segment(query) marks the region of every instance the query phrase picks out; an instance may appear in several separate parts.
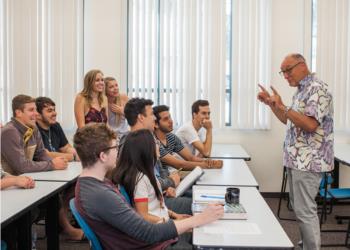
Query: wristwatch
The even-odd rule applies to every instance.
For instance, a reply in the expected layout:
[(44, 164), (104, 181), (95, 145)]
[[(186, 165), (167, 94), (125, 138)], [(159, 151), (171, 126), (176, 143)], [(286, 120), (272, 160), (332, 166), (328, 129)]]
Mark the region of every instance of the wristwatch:
[(291, 109), (291, 106), (285, 106), (284, 111), (284, 116), (287, 116), (288, 111)]

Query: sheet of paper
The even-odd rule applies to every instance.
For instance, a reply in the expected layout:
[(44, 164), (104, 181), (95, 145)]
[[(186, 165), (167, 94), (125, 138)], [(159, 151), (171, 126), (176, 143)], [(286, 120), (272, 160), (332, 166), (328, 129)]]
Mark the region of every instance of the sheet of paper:
[(236, 221), (218, 221), (220, 222), (215, 222), (205, 226), (203, 226), (203, 232), (209, 234), (227, 234), (244, 235), (261, 234), (261, 230), (259, 228), (257, 224), (248, 222)]

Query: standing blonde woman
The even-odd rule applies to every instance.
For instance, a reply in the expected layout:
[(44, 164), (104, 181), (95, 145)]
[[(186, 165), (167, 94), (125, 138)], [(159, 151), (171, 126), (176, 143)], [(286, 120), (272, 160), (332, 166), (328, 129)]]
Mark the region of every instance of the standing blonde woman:
[(108, 118), (107, 113), (107, 99), (104, 93), (105, 83), (104, 85), (103, 73), (99, 70), (94, 69), (89, 71), (84, 78), (84, 87), (82, 91), (76, 96), (74, 107), (75, 116), (78, 128), (82, 128), (87, 124), (91, 122), (100, 123), (107, 123)]
[(106, 85), (106, 95), (108, 99), (108, 124), (113, 130), (117, 132), (118, 137), (123, 135), (128, 132), (128, 125), (124, 115), (124, 107), (128, 100), (127, 95), (120, 93), (118, 83), (115, 78), (111, 77), (105, 77), (104, 81)]

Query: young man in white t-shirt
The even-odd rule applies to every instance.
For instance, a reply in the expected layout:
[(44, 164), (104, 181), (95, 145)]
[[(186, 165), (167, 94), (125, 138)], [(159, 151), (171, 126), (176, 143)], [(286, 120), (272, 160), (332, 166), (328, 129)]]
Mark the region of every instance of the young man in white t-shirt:
[(176, 134), (181, 140), (184, 145), (189, 148), (192, 154), (204, 157), (210, 157), (211, 150), (212, 146), (212, 123), (210, 119), (210, 113), (209, 102), (206, 100), (198, 100), (193, 103), (192, 108), (192, 120), (186, 123), (177, 130)]

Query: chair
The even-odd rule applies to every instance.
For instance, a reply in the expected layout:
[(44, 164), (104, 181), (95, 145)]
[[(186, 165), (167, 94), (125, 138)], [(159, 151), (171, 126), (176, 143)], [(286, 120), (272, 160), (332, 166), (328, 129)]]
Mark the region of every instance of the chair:
[(72, 213), (83, 231), (85, 235), (88, 239), (90, 241), (90, 245), (93, 250), (102, 250), (102, 247), (97, 237), (90, 227), (89, 226), (81, 216), (75, 207), (74, 198), (70, 200), (69, 205), (72, 212)]
[[(332, 188), (328, 187), (333, 183), (334, 178), (333, 180), (332, 173), (330, 172), (326, 172), (321, 180), (319, 193), (322, 198), (323, 202), (322, 210), (320, 220), (320, 226), (326, 220), (326, 215), (332, 213), (334, 202), (341, 200), (345, 200), (350, 199), (350, 188)], [(340, 221), (343, 219), (348, 219), (348, 217), (346, 217), (336, 216), (336, 219)], [(329, 202), (330, 206), (329, 210), (327, 212), (327, 202)], [(323, 220), (324, 217), (324, 221)]]
[(286, 194), (287, 176), (287, 170), (285, 166), (283, 169), (282, 181), (280, 194), (278, 206), (277, 215), (280, 220), (284, 220), (295, 221), (295, 219), (288, 218), (284, 218), (280, 216), (281, 207), (282, 199), (285, 198), (287, 199), (287, 207), (289, 211), (292, 211), (290, 204), (289, 194), (287, 192)]
[(129, 196), (126, 191), (124, 186), (123, 185), (119, 185), (119, 189), (120, 193), (124, 196), (125, 200), (131, 205), (131, 201)]

